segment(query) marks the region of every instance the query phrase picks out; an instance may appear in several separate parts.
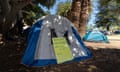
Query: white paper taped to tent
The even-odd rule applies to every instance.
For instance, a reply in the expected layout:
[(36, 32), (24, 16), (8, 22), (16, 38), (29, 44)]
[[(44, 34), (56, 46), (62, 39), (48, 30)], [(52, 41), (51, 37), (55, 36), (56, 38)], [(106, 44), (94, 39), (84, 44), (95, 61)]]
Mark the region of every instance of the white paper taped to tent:
[[(29, 36), (28, 39), (27, 47), (24, 55), (22, 61), (22, 63), (28, 66), (44, 66), (48, 65), (53, 64), (65, 63), (71, 61), (79, 61), (84, 60), (91, 57), (92, 56), (89, 50), (86, 48), (79, 35), (72, 23), (67, 19), (65, 17), (54, 15), (50, 15), (48, 16), (47, 16), (35, 23), (30, 30)], [(54, 38), (58, 38), (56, 40), (60, 38), (62, 38), (61, 41), (65, 43), (60, 43), (60, 41), (54, 42), (53, 41)], [(65, 39), (66, 41), (63, 40)], [(65, 57), (65, 59), (63, 58)], [(64, 57), (63, 56), (64, 54)]]

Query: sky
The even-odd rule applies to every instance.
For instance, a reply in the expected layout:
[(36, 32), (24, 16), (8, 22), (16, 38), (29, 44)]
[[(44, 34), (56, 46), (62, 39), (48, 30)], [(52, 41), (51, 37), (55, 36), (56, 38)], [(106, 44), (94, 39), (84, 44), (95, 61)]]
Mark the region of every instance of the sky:
[(92, 7), (93, 12), (92, 13), (89, 21), (88, 24), (89, 25), (91, 26), (92, 24), (94, 27), (95, 23), (96, 15), (99, 11), (98, 6), (98, 0), (92, 0), (93, 9)]
[[(51, 8), (50, 8), (49, 12), (50, 11), (51, 14), (56, 14), (58, 4), (61, 2), (65, 2), (69, 0), (56, 0), (56, 1), (55, 5)], [(48, 11), (48, 9), (45, 7), (41, 6), (44, 11)]]

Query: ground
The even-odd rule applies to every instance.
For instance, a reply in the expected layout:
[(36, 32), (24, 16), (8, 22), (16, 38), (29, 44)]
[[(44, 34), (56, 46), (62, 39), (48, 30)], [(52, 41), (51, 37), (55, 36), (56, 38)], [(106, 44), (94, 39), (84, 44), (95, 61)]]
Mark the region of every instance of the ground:
[(67, 64), (51, 65), (43, 67), (32, 67), (32, 68), (24, 66), (25, 65), (21, 64), (21, 60), (25, 50), (26, 45), (23, 41), (22, 43), (23, 44), (21, 44), (16, 41), (10, 41), (6, 42), (4, 46), (0, 46), (0, 72), (120, 72), (120, 44), (119, 46), (120, 42), (120, 35), (111, 35), (113, 36), (108, 36), (108, 37), (110, 41), (111, 42), (107, 44), (105, 43), (96, 43), (88, 42), (84, 42), (88, 49), (92, 52), (93, 56), (92, 58), (79, 62), (72, 62)]

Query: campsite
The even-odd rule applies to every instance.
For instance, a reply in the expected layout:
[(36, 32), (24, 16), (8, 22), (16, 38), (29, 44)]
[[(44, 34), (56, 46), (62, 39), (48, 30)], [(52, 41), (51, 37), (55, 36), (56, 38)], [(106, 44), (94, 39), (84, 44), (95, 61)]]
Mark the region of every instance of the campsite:
[(111, 39), (109, 44), (103, 43), (95, 43), (87, 42), (86, 44), (87, 48), (89, 48), (91, 52), (92, 50), (93, 57), (87, 60), (79, 62), (72, 62), (67, 64), (51, 65), (43, 67), (34, 67), (30, 68), (25, 66), (21, 64), (21, 59), (23, 55), (25, 49), (25, 45), (24, 44), (20, 45), (15, 42), (8, 42), (4, 47), (0, 47), (0, 71), (3, 72), (68, 72), (66, 71), (71, 72), (97, 72), (95, 71), (100, 72), (118, 72), (120, 71), (119, 67), (120, 63), (120, 44), (119, 46), (120, 40), (120, 35), (113, 35), (115, 36), (110, 37), (112, 36), (108, 37)]
[(120, 0), (0, 0), (0, 72), (120, 72)]

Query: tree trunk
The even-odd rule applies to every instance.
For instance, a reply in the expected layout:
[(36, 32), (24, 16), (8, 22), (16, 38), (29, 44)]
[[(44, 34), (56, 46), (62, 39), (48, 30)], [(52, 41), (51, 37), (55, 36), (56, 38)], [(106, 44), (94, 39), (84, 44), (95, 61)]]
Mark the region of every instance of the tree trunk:
[[(8, 35), (9, 30), (16, 18), (16, 16), (19, 11), (20, 10), (31, 2), (31, 0), (20, 0), (22, 1), (16, 0), (10, 0), (10, 5), (9, 6), (11, 7), (9, 12), (4, 14), (3, 16), (3, 20), (6, 20), (4, 21), (3, 22), (1, 26), (3, 28), (2, 31), (3, 36), (6, 37), (7, 33)], [(3, 8), (2, 12), (5, 11), (5, 12), (8, 10), (4, 10), (5, 8), (4, 7), (8, 8), (9, 8), (8, 5), (3, 4), (3, 3), (2, 1), (3, 6), (2, 8)], [(6, 6), (4, 6), (4, 5), (5, 5)]]
[(81, 8), (81, 0), (73, 0), (72, 5), (72, 7), (70, 13), (68, 14), (69, 16), (69, 18), (73, 23), (78, 30), (79, 26), (79, 21)]
[(106, 27), (107, 32), (108, 31), (110, 31), (110, 26), (108, 24)]
[(13, 22), (15, 22), (17, 13), (19, 12), (19, 9), (13, 8), (11, 10), (6, 17), (6, 20), (3, 25), (4, 29), (3, 27), (3, 33), (2, 33), (5, 37), (9, 32), (9, 31), (12, 26), (12, 24), (16, 24)]
[(82, 1), (81, 5), (82, 3), (81, 8), (80, 15), (79, 28), (78, 30), (81, 36), (82, 38), (86, 32), (86, 25), (88, 17), (88, 11), (90, 7), (89, 8), (90, 4), (90, 0), (82, 0)]
[(67, 15), (69, 15), (68, 18), (73, 22), (79, 33), (81, 37), (83, 37), (86, 31), (86, 26), (88, 15), (88, 11), (90, 7), (89, 8), (90, 4), (90, 0), (73, 0), (72, 5), (72, 7), (70, 13)]
[(5, 18), (8, 13), (9, 13), (10, 9), (9, 4), (9, 0), (0, 0), (1, 13), (0, 14), (0, 33), (2, 33), (3, 25), (4, 21), (5, 23)]

